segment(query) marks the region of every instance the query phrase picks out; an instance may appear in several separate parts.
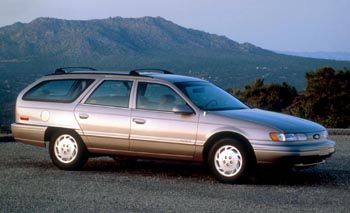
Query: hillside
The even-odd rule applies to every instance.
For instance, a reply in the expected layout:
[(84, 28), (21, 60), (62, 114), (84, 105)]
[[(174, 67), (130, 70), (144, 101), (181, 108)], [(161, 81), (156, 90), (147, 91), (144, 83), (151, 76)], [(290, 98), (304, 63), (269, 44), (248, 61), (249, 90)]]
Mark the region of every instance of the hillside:
[[(191, 54), (200, 52), (217, 51), (232, 52), (249, 51), (249, 46), (241, 45), (222, 36), (204, 33), (200, 31), (183, 28), (164, 19), (145, 17), (146, 18), (134, 19), (113, 18), (101, 20), (81, 21), (70, 21), (47, 18), (39, 18), (28, 24), (17, 23), (11, 26), (6, 27), (1, 29), (1, 40), (4, 41), (3, 46), (0, 51), (0, 57), (5, 59), (18, 58), (25, 58), (29, 55), (35, 57), (41, 56), (50, 57), (83, 57), (100, 56), (98, 57), (112, 56), (148, 54), (158, 54), (162, 53), (171, 54), (175, 51), (181, 51), (186, 54)], [(261, 50), (255, 47), (254, 50)], [(10, 53), (6, 50), (12, 50)]]
[(280, 82), (284, 80), (300, 89), (305, 86), (304, 73), (322, 66), (344, 67), (350, 67), (350, 62), (342, 62), (327, 60), (320, 60), (282, 55), (260, 48), (248, 43), (240, 44), (225, 37), (196, 30), (184, 28), (160, 17), (128, 18), (115, 17), (107, 19), (83, 21), (73, 21), (48, 18), (39, 18), (27, 24), (19, 23), (0, 28), (0, 69), (7, 74), (34, 75), (40, 75), (53, 71), (56, 67), (77, 65), (92, 66), (102, 69), (108, 69), (127, 70), (140, 67), (153, 67), (169, 69), (182, 74), (188, 74), (206, 78), (226, 88), (231, 87), (240, 88), (246, 83), (258, 77), (265, 77), (267, 82), (272, 81)]

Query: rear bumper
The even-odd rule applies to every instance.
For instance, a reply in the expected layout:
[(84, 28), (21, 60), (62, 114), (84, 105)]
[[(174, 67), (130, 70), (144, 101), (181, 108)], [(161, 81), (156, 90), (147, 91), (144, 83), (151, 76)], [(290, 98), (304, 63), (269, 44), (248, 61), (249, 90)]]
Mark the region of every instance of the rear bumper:
[(38, 146), (45, 147), (45, 143), (44, 138), (47, 127), (41, 126), (37, 126), (21, 124), (13, 123), (15, 124), (11, 124), (11, 126), (12, 134), (16, 141), (21, 142), (27, 144)]
[(283, 142), (277, 144), (274, 142), (267, 144), (257, 144), (253, 145), (258, 163), (285, 164), (293, 165), (297, 166), (310, 165), (319, 163), (323, 162), (326, 158), (330, 157), (335, 151), (335, 142), (330, 140), (325, 140), (318, 142), (291, 142), (287, 143)]

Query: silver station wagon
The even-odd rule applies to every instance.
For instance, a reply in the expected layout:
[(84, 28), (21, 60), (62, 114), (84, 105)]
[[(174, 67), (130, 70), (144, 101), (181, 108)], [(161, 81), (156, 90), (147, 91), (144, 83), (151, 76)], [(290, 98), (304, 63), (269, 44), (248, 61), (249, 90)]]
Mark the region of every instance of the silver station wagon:
[(84, 166), (90, 156), (105, 156), (193, 161), (206, 163), (212, 173), (219, 181), (227, 183), (236, 183), (245, 179), (255, 168), (257, 164), (281, 164), (291, 166), (311, 165), (323, 162), (335, 152), (335, 142), (329, 140), (327, 130), (319, 124), (292, 116), (250, 108), (225, 91), (206, 81), (191, 77), (176, 75), (164, 70), (135, 70), (128, 72), (100, 71), (84, 68), (72, 70), (60, 68), (54, 73), (43, 77), (27, 87), (19, 94), (16, 105), (16, 123), (12, 124), (12, 132), (18, 142), (45, 147), (48, 142), (50, 156), (54, 165), (61, 169), (70, 170), (79, 170)]

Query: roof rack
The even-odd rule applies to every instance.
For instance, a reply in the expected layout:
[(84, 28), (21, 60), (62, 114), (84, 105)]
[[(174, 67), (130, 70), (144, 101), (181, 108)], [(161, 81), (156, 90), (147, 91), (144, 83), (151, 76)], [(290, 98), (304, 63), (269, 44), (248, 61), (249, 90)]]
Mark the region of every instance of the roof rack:
[(150, 74), (153, 73), (170, 74), (175, 74), (167, 70), (161, 69), (154, 69), (150, 68), (144, 69), (144, 68), (142, 69), (136, 69), (129, 71), (129, 75), (135, 76), (139, 76), (143, 74), (140, 73)]
[(72, 72), (70, 71), (65, 71), (67, 70), (76, 69), (80, 69), (89, 70), (96, 71), (96, 69), (91, 67), (64, 67), (56, 69), (54, 74), (64, 74)]
[(96, 70), (95, 68), (87, 67), (64, 67), (56, 69), (54, 73), (49, 75), (71, 74), (99, 74), (106, 75), (110, 74), (115, 75), (124, 75), (137, 76), (152, 77), (149, 75), (154, 74), (173, 74), (173, 73), (167, 70), (161, 69), (143, 69), (135, 69), (128, 72), (107, 71)]

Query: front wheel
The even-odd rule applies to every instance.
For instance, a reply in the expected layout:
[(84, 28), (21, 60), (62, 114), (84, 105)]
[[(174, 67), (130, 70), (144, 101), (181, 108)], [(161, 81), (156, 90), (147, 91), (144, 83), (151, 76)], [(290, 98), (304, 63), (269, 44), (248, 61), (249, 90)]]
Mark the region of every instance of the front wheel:
[(225, 138), (218, 141), (211, 149), (208, 156), (208, 164), (209, 168), (215, 177), (220, 181), (224, 183), (236, 183), (240, 182), (246, 178), (254, 167), (256, 163), (254, 156), (254, 154), (251, 149), (249, 149), (248, 145), (244, 143), (234, 139), (229, 138)]
[(49, 145), (49, 151), (51, 159), (55, 166), (61, 169), (68, 170), (78, 170), (82, 168), (85, 164), (88, 159), (88, 153), (86, 148), (79, 135), (72, 131), (60, 131), (53, 135)]

